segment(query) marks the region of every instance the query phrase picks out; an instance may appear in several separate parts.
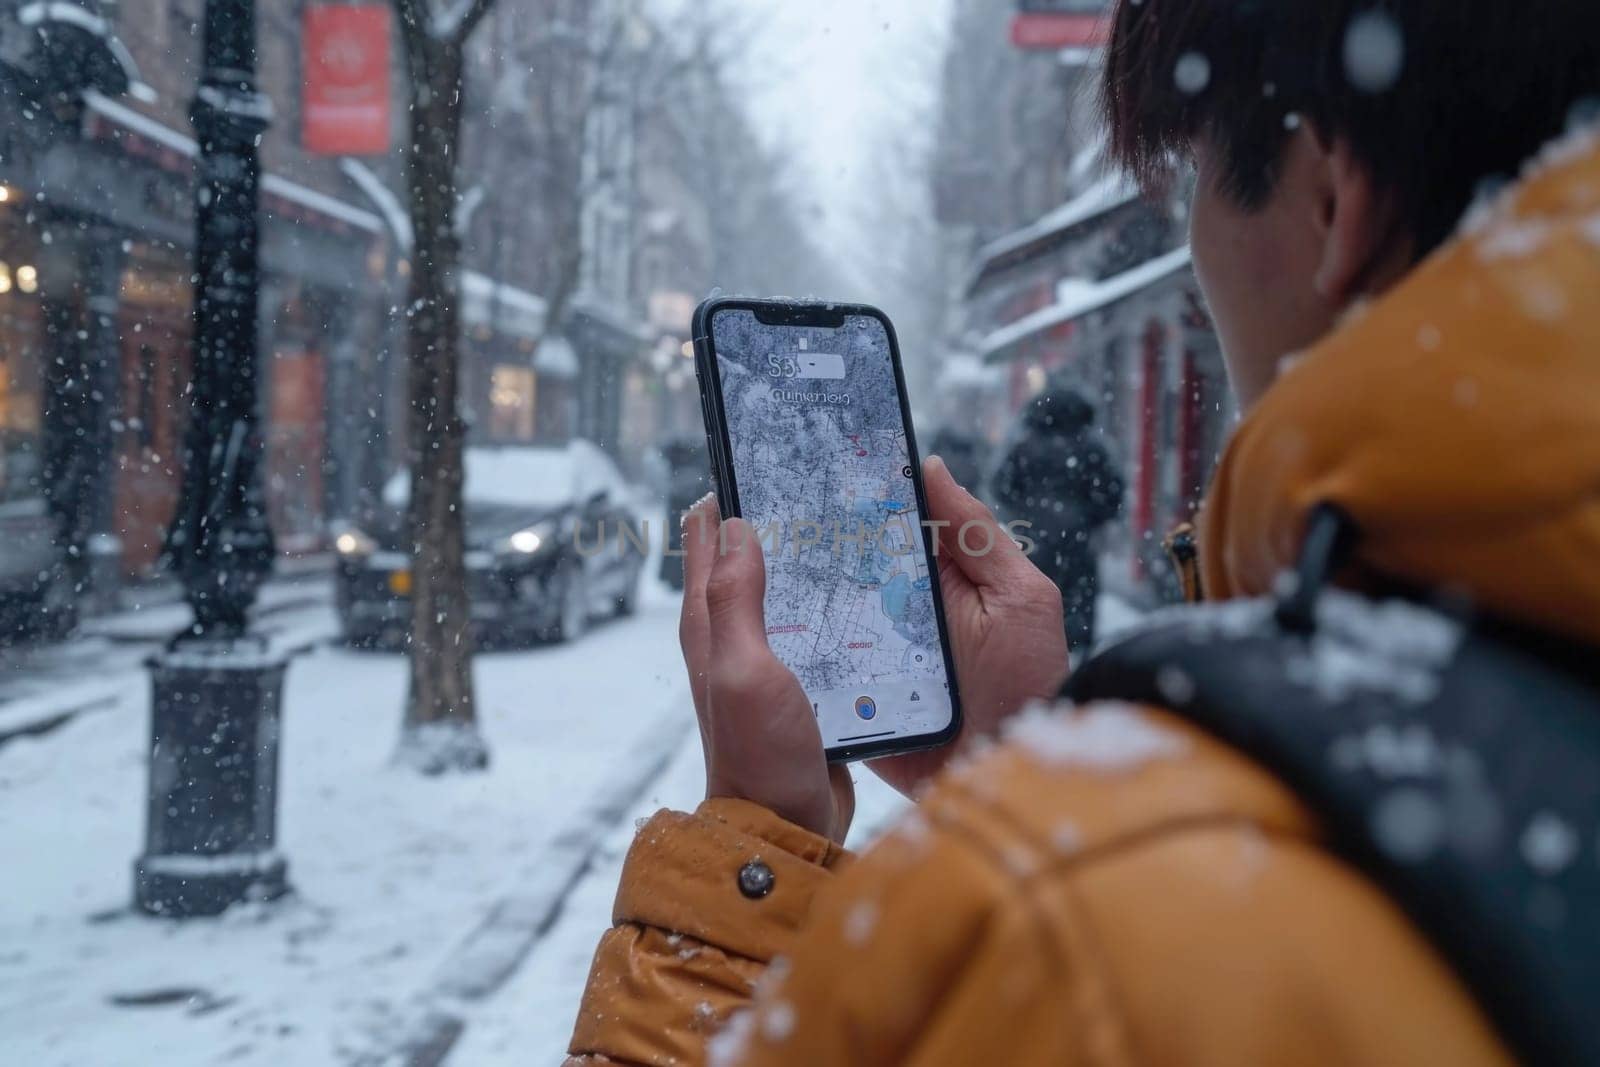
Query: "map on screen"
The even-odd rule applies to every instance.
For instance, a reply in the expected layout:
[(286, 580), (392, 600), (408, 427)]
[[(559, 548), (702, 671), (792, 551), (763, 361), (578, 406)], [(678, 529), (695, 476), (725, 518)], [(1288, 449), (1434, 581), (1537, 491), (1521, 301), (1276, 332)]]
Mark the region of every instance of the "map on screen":
[(850, 316), (840, 328), (767, 325), (746, 309), (718, 310), (712, 327), (741, 513), (761, 535), (767, 566), (766, 618), (769, 642), (777, 655), (795, 672), (813, 702), (828, 747), (938, 732), (950, 723), (951, 705), (928, 564), (887, 330), (874, 316)]

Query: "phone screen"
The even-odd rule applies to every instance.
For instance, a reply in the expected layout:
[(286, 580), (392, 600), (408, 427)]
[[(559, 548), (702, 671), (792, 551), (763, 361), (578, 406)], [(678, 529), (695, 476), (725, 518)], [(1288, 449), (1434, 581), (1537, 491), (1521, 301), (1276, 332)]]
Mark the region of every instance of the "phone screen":
[(763, 323), (751, 309), (726, 308), (713, 311), (710, 324), (736, 509), (758, 530), (767, 563), (766, 621), (769, 644), (782, 661), (795, 672), (813, 705), (825, 746), (836, 759), (940, 742), (957, 721), (935, 572), (919, 504), (919, 482), (889, 327), (873, 314), (845, 314), (839, 327)]

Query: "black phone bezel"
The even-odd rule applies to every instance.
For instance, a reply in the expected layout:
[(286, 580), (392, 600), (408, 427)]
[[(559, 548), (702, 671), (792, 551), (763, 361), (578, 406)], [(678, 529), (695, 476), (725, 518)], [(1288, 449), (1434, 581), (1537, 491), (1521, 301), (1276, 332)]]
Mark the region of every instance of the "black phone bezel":
[[(837, 328), (853, 317), (875, 318), (885, 329), (906, 439), (916, 503), (922, 517), (929, 514), (909, 400), (896, 332), (887, 315), (878, 308), (861, 304), (786, 301), (733, 297), (716, 297), (702, 302), (693, 314), (692, 329), (694, 359), (714, 483), (724, 519), (741, 516), (736, 480), (732, 468), (731, 440), (728, 435), (712, 330), (716, 314), (726, 311), (749, 311), (767, 325)], [(951, 723), (939, 732), (825, 749), (829, 763), (851, 762), (930, 749), (952, 743), (961, 730), (963, 713), (944, 608), (938, 563), (930, 530), (925, 524), (921, 529), (951, 707)]]

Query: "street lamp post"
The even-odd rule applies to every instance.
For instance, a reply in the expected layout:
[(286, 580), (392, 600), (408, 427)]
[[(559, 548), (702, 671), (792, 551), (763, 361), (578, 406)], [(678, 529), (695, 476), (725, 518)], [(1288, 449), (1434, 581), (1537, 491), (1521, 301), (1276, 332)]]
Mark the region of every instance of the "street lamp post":
[(286, 661), (248, 628), (248, 612), (272, 565), (274, 547), (262, 493), (258, 382), (259, 224), (259, 139), (270, 119), (270, 102), (256, 90), (254, 0), (207, 0), (204, 21), (204, 69), (190, 116), (197, 134), (194, 361), (179, 504), (167, 537), (167, 555), (183, 584), (194, 622), (152, 661), (152, 732), (146, 845), (135, 865), (135, 904), (148, 913), (178, 916), (216, 914), (238, 900), (274, 898), (287, 890), (286, 863), (275, 847), (279, 707)]

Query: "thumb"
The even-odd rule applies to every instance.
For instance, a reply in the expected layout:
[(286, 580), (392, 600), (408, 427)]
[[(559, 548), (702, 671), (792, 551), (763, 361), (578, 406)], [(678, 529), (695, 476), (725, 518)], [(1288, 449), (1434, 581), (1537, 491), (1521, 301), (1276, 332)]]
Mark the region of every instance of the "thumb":
[(1017, 575), (1019, 567), (1031, 567), (1025, 555), (1007, 530), (1001, 527), (992, 511), (957, 482), (941, 458), (933, 456), (924, 463), (924, 486), (931, 518), (939, 524), (939, 549), (974, 586), (989, 587), (1000, 585)]
[(764, 616), (765, 573), (762, 549), (754, 530), (745, 519), (731, 519), (721, 525), (716, 557), (706, 584), (706, 602), (712, 647), (723, 653), (737, 653), (758, 644), (762, 649), (767, 649)]

